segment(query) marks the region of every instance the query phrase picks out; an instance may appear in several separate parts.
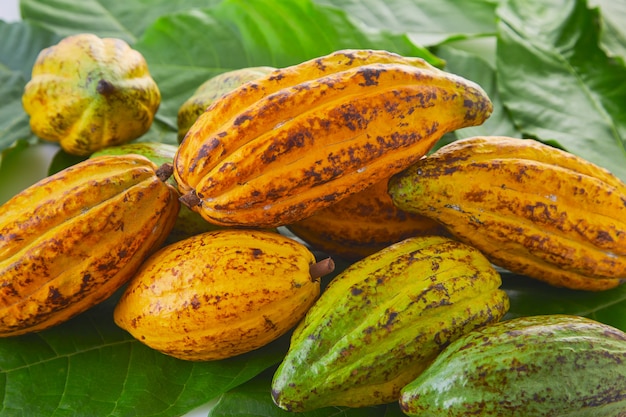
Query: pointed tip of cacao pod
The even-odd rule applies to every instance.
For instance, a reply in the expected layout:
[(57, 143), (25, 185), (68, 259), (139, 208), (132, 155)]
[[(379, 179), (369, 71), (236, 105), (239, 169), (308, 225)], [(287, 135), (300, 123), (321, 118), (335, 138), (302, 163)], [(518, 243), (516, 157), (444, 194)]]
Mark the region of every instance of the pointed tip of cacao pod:
[(324, 276), (333, 272), (335, 268), (334, 261), (329, 257), (311, 265), (309, 269), (311, 280), (316, 280)]
[(171, 163), (164, 163), (156, 170), (156, 174), (157, 178), (163, 182), (167, 181), (171, 176), (173, 173), (173, 164)]

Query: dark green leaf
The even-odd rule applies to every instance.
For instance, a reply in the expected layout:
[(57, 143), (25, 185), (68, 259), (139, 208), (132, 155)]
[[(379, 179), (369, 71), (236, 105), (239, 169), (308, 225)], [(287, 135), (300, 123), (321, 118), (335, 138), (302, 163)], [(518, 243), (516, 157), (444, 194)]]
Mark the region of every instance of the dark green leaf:
[(610, 55), (616, 55), (626, 62), (626, 27), (623, 22), (626, 21), (626, 2), (611, 0), (590, 0), (590, 4), (596, 7), (600, 7), (600, 11), (602, 19), (603, 30), (601, 34), (601, 43)]
[(610, 170), (626, 181), (626, 154), (624, 148), (626, 137), (626, 68), (621, 61), (610, 58), (599, 45), (598, 11), (588, 9), (585, 1), (565, 0), (512, 0), (499, 9), (498, 13), (501, 19), (497, 52), (497, 66), (499, 87), (504, 105), (509, 108), (514, 121), (525, 134), (547, 141), (557, 141), (564, 148)]
[(626, 332), (626, 284), (611, 290), (599, 292), (581, 291), (552, 287), (540, 281), (505, 272), (503, 276), (503, 287), (511, 299), (511, 307), (505, 318), (546, 314), (570, 314), (584, 316), (614, 326)]
[(336, 407), (329, 407), (306, 412), (289, 412), (281, 409), (274, 404), (270, 394), (271, 388), (272, 368), (270, 370), (259, 375), (253, 379), (221, 395), (209, 410), (208, 417), (335, 417), (379, 417), (384, 416), (385, 406), (356, 408)]
[(112, 323), (112, 310), (115, 299), (111, 299), (64, 324), (36, 334), (0, 339), (0, 393), (3, 399), (0, 416), (58, 416), (62, 415), (81, 416), (160, 416), (169, 417), (186, 413), (246, 381), (279, 361), (284, 354), (284, 341), (280, 340), (252, 353), (225, 360), (210, 362), (191, 362), (179, 360), (159, 353), (138, 342)]

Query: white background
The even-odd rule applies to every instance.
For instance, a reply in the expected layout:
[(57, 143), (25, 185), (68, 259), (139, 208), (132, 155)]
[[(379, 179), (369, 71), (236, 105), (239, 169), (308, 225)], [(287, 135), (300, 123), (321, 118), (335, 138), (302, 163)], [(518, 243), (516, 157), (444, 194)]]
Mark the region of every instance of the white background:
[(0, 0), (0, 20), (3, 20), (7, 22), (13, 22), (19, 20), (20, 16), (19, 11), (19, 0)]

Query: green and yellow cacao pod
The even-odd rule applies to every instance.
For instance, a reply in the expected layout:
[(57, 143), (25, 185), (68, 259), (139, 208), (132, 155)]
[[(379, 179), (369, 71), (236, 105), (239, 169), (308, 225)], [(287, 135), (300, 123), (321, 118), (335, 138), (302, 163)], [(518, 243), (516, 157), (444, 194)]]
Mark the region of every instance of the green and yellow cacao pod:
[(218, 98), (245, 83), (256, 79), (276, 69), (277, 68), (266, 66), (260, 66), (237, 69), (218, 74), (210, 78), (198, 87), (194, 92), (180, 107), (177, 115), (178, 137), (179, 144), (183, 139), (187, 132), (200, 115)]
[(316, 263), (314, 256), (303, 244), (274, 232), (237, 229), (213, 231), (193, 236), (166, 246), (146, 260), (127, 287), (114, 311), (114, 322), (144, 344), (163, 353), (183, 360), (204, 361), (223, 359), (245, 353), (261, 347), (283, 335), (296, 324), (319, 296), (320, 286), (319, 274), (312, 266), (331, 266), (325, 272), (332, 272), (332, 263), (324, 262)]
[(143, 135), (150, 127), (161, 101), (160, 90), (150, 74), (144, 57), (121, 39), (111, 38), (100, 38), (96, 35), (84, 33), (66, 37), (57, 44), (43, 50), (39, 54), (33, 66), (31, 80), (26, 84), (22, 98), (23, 107), (30, 118), (30, 126), (34, 134), (47, 141), (57, 142), (69, 154), (85, 156), (103, 148), (128, 142)]
[(617, 286), (626, 276), (626, 185), (608, 171), (574, 155), (534, 140), (493, 136), (467, 138), (447, 145), (392, 178), (389, 183), (389, 192), (395, 204), (403, 210), (431, 217), (444, 225), (456, 238), (479, 249), (494, 263), (513, 272), (529, 276), (556, 286), (584, 290), (603, 290)]
[(107, 298), (128, 281), (147, 257), (162, 244), (174, 223), (179, 209), (178, 193), (164, 181), (172, 172), (167, 173), (146, 158), (136, 155), (106, 156), (86, 160), (39, 181), (15, 196), (0, 207), (0, 337), (11, 336), (42, 330), (64, 322)]
[(475, 248), (442, 236), (408, 238), (351, 265), (332, 280), (317, 301), (294, 330), (288, 352), (272, 378), (272, 397), (277, 405), (286, 410), (297, 412), (332, 406), (360, 407), (397, 401), (402, 387), (415, 379), (450, 342), (472, 330), (498, 321), (509, 308), (508, 296), (500, 287), (501, 279), (487, 259)]
[(368, 188), (349, 196), (330, 206), (317, 211), (311, 216), (287, 226), (289, 230), (316, 250), (351, 261), (359, 260), (395, 243), (410, 237), (432, 235), (447, 235), (446, 230), (439, 222), (427, 217), (402, 211), (394, 205), (387, 191), (388, 178)]
[(491, 114), (492, 104), (484, 91), (476, 83), (438, 69), (419, 58), (405, 57), (383, 51), (361, 50), (343, 50), (289, 67), (278, 69), (256, 80), (244, 84), (219, 98), (198, 118), (179, 147), (175, 160), (175, 175), (185, 203), (216, 224), (252, 227), (275, 227), (296, 222), (333, 203), (375, 184), (407, 167), (428, 152), (442, 135), (458, 128), (481, 124)]
[(517, 318), (493, 324), (471, 332), (450, 344), (421, 375), (403, 388), (400, 399), (401, 410), (409, 416), (430, 417), (463, 417), (470, 416), (493, 417), (535, 417), (558, 416), (595, 417), (623, 417), (626, 409), (626, 335), (623, 331), (587, 318), (563, 315), (545, 315)]

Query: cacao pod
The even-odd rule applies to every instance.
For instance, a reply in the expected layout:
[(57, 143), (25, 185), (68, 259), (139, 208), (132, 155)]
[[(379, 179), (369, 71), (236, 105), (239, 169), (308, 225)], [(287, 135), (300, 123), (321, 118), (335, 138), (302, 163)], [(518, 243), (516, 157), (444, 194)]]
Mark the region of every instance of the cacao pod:
[(252, 351), (276, 339), (294, 326), (318, 297), (320, 289), (319, 279), (311, 271), (311, 266), (316, 265), (314, 256), (305, 246), (294, 240), (274, 232), (237, 229), (226, 229), (199, 234), (166, 246), (149, 258), (128, 285), (114, 311), (115, 322), (144, 344), (163, 353), (183, 360), (204, 361), (222, 359)]
[(178, 141), (181, 142), (189, 129), (200, 115), (204, 112), (211, 103), (226, 93), (246, 82), (254, 80), (274, 70), (274, 67), (264, 66), (252, 67), (233, 70), (216, 75), (210, 78), (198, 87), (194, 92), (180, 107), (177, 115), (178, 135)]
[(387, 191), (388, 178), (366, 189), (351, 195), (332, 205), (317, 211), (312, 216), (286, 226), (289, 230), (313, 248), (335, 257), (339, 257), (352, 261), (358, 260), (370, 255), (392, 244), (413, 236), (438, 235), (447, 235), (446, 230), (441, 224), (430, 218), (402, 211), (394, 205)]
[(468, 138), (446, 145), (389, 180), (389, 191), (393, 201), (400, 209), (431, 217), (441, 223), (458, 239), (478, 248), (495, 264), (514, 272), (544, 281), (555, 286), (584, 290), (603, 290), (617, 286), (626, 275), (626, 185), (608, 171), (574, 155), (534, 140), (493, 136)]
[(179, 209), (178, 193), (164, 181), (171, 172), (160, 177), (162, 170), (146, 158), (136, 155), (106, 156), (86, 160), (39, 181), (15, 196), (0, 207), (0, 336), (13, 336), (41, 330), (63, 322), (109, 297), (133, 275), (145, 258), (162, 244), (173, 225)]
[[(109, 147), (93, 153), (90, 157), (96, 157), (104, 155), (115, 155), (138, 154), (146, 157), (159, 166), (167, 163), (171, 164), (178, 147), (170, 144), (155, 142), (133, 142)], [(183, 205), (181, 205), (176, 222), (167, 237), (165, 244), (169, 244), (193, 235), (223, 228), (206, 221), (200, 214)], [(177, 189), (177, 185), (173, 175), (167, 180), (171, 185)]]
[(402, 389), (400, 400), (401, 410), (409, 416), (432, 417), (446, 416), (453, 417), (480, 416), (485, 417), (534, 417), (557, 416), (596, 417), (622, 417), (626, 408), (626, 334), (620, 330), (587, 318), (563, 315), (544, 315), (518, 318), (493, 324), (471, 332), (451, 343), (422, 374)]
[(293, 332), (288, 352), (272, 378), (272, 396), (277, 406), (290, 411), (305, 411), (328, 406), (366, 406), (397, 401), (402, 387), (417, 377), (445, 346), (460, 336), (474, 329), (499, 320), (509, 308), (508, 295), (500, 289), (501, 278), (485, 257), (474, 248), (442, 236), (408, 238), (351, 265), (333, 279)]
[(181, 144), (175, 158), (175, 176), (182, 194), (182, 201), (216, 224), (255, 227), (275, 227), (296, 222), (333, 203), (362, 190), (405, 168), (425, 154), (444, 133), (463, 127), (480, 124), (491, 114), (492, 104), (483, 90), (473, 82), (435, 68), (420, 58), (403, 57), (383, 51), (359, 50), (343, 50), (286, 68), (278, 69), (256, 80), (244, 84), (219, 98), (198, 118)]
[(32, 69), (32, 77), (25, 87), (22, 98), (23, 107), (30, 118), (30, 126), (34, 134), (47, 141), (58, 142), (63, 150), (73, 155), (86, 156), (102, 148), (127, 142), (143, 135), (150, 127), (161, 100), (160, 91), (150, 74), (145, 60), (141, 53), (133, 49), (124, 40), (113, 38), (100, 38), (95, 35), (86, 33), (69, 36), (40, 52)]

